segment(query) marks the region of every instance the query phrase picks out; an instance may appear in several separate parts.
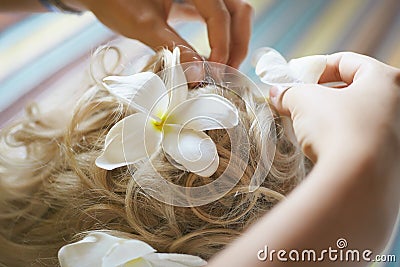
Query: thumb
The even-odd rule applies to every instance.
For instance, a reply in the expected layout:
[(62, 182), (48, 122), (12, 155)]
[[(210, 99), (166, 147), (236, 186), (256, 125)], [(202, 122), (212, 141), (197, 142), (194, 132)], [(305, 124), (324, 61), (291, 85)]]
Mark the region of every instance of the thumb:
[(291, 87), (272, 87), (269, 92), (271, 101), (281, 115), (287, 116), (291, 117), (296, 138), (305, 155), (315, 163), (321, 147), (321, 131), (328, 129), (330, 122), (326, 118), (332, 115), (332, 103), (338, 100), (332, 100), (333, 95), (329, 93), (324, 86), (316, 84), (297, 84)]
[(282, 115), (289, 116), (293, 118), (297, 113), (302, 111), (303, 109), (307, 109), (310, 105), (315, 104), (315, 102), (317, 95), (316, 93), (318, 89), (322, 88), (323, 86), (315, 84), (294, 84), (291, 86), (287, 86), (277, 85), (270, 88), (269, 94), (270, 100), (273, 105), (277, 108), (278, 112)]

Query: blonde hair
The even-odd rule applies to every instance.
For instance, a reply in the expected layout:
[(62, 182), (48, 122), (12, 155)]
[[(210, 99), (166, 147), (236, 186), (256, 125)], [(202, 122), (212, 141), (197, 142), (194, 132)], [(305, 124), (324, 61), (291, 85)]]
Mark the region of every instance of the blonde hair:
[[(171, 252), (191, 254), (207, 259), (229, 243), (253, 222), (269, 210), (287, 194), (304, 178), (306, 171), (303, 154), (286, 137), (280, 117), (270, 112), (268, 103), (256, 101), (250, 91), (243, 87), (242, 99), (230, 99), (238, 107), (240, 119), (248, 139), (250, 149), (244, 172), (236, 186), (225, 196), (209, 204), (197, 207), (178, 207), (160, 202), (148, 195), (144, 189), (135, 182), (126, 166), (109, 171), (98, 168), (94, 163), (103, 148), (105, 136), (113, 125), (131, 112), (126, 105), (120, 102), (98, 83), (84, 93), (74, 110), (72, 118), (64, 127), (56, 126), (33, 105), (27, 109), (26, 117), (1, 131), (0, 181), (0, 266), (57, 266), (57, 252), (60, 247), (79, 238), (78, 234), (94, 230), (107, 230), (144, 241), (160, 252)], [(165, 178), (178, 185), (187, 186), (196, 186), (209, 183), (224, 171), (231, 157), (231, 145), (228, 134), (225, 130), (214, 130), (207, 133), (215, 141), (220, 159), (220, 166), (213, 176), (206, 178), (177, 169), (161, 153), (153, 160), (151, 169), (146, 163), (135, 164), (136, 175), (143, 181), (151, 181), (154, 167)], [(260, 158), (262, 142), (276, 147), (273, 163), (260, 188), (253, 192), (249, 192), (249, 183)], [(165, 52), (161, 51), (151, 60), (146, 68), (155, 72), (166, 67)], [(191, 94), (202, 94), (211, 90), (209, 86), (192, 90)], [(259, 140), (261, 135), (266, 140)]]

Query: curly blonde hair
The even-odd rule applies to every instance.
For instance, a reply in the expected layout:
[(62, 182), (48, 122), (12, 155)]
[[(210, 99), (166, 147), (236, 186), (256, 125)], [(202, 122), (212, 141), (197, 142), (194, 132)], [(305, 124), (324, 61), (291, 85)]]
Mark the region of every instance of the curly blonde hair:
[[(132, 112), (124, 103), (120, 102), (98, 83), (87, 89), (76, 105), (71, 120), (61, 127), (49, 122), (48, 117), (40, 112), (35, 105), (28, 107), (26, 116), (14, 124), (1, 131), (0, 180), (0, 266), (58, 266), (57, 251), (64, 245), (80, 238), (79, 234), (94, 230), (109, 230), (146, 242), (160, 252), (171, 252), (197, 255), (205, 259), (209, 258), (229, 243), (251, 224), (280, 201), (306, 176), (306, 166), (303, 154), (288, 140), (282, 125), (282, 119), (273, 112), (266, 101), (258, 102), (248, 88), (243, 88), (241, 98), (230, 97), (231, 101), (237, 106), (241, 123), (244, 127), (250, 150), (245, 167), (239, 181), (231, 191), (221, 198), (208, 204), (196, 207), (179, 207), (163, 203), (148, 195), (145, 189), (137, 184), (126, 166), (108, 172), (95, 166), (95, 161), (102, 150), (106, 134), (114, 124)], [(219, 168), (213, 176), (206, 178), (177, 169), (161, 153), (154, 158), (151, 167), (143, 162), (134, 165), (135, 175), (143, 181), (151, 181), (155, 169), (166, 179), (180, 186), (196, 186), (206, 184), (215, 179), (225, 170), (231, 158), (238, 155), (232, 155), (231, 143), (226, 130), (212, 130), (207, 133), (215, 141), (220, 159)], [(259, 188), (253, 192), (249, 191), (249, 182), (258, 165), (263, 142), (276, 148), (271, 168), (265, 171), (265, 179)], [(149, 63), (146, 69), (156, 72), (166, 67), (166, 52), (160, 51)], [(213, 90), (209, 85), (191, 90), (191, 94), (201, 94)]]

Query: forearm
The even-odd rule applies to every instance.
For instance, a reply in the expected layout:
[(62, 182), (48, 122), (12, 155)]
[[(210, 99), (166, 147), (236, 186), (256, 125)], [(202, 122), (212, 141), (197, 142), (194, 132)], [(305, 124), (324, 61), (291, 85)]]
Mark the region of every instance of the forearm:
[[(283, 202), (275, 208), (228, 248), (210, 262), (209, 267), (221, 266), (313, 266), (314, 262), (291, 262), (287, 264), (276, 259), (272, 263), (270, 260), (260, 261), (257, 257), (257, 252), (266, 246), (277, 251), (283, 249), (288, 252), (293, 249), (300, 251), (306, 249), (312, 249), (318, 252), (329, 247), (336, 249), (336, 241), (340, 238), (346, 238), (350, 248), (362, 250), (369, 249), (378, 254), (387, 241), (394, 225), (399, 206), (399, 182), (398, 175), (399, 169), (394, 163), (399, 154), (393, 153), (389, 161), (384, 157), (389, 155), (372, 155), (360, 157), (347, 154), (338, 154), (321, 158), (307, 179)], [(346, 266), (345, 262), (330, 262), (326, 256), (324, 266)], [(350, 262), (351, 266), (355, 266), (355, 262)]]

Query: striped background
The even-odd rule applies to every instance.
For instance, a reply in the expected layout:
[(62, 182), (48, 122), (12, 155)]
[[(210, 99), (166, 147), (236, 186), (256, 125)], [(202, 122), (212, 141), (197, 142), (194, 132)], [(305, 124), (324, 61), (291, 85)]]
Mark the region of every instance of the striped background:
[[(90, 56), (99, 44), (106, 44), (111, 41), (124, 49), (124, 57), (131, 58), (148, 50), (136, 42), (116, 36), (96, 21), (90, 13), (81, 16), (54, 14), (0, 14), (0, 127), (16, 115), (20, 113), (24, 106), (33, 101), (40, 101), (43, 109), (48, 109), (52, 106), (74, 101), (82, 88), (86, 76)], [(255, 8), (255, 22), (250, 47), (250, 53), (261, 46), (269, 46), (273, 47), (289, 58), (313, 54), (325, 54), (339, 51), (348, 50), (369, 55), (389, 64), (400, 67), (400, 0), (252, 0), (251, 2)], [(209, 53), (205, 28), (201, 23), (176, 24), (178, 31), (192, 43), (203, 54)], [(255, 80), (254, 71), (251, 66), (249, 56), (240, 69)], [(400, 262), (400, 234), (393, 248)], [(386, 266), (400, 266), (396, 263)]]

